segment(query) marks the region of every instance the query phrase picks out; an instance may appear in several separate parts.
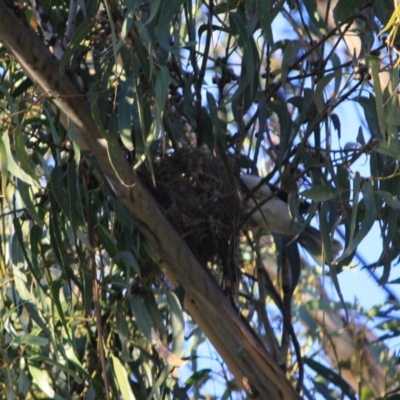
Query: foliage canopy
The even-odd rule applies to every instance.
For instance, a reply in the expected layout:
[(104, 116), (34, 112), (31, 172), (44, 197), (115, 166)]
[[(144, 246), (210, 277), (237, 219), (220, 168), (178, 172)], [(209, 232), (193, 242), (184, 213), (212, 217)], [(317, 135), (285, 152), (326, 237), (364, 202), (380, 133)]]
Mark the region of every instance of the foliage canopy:
[[(239, 374), (247, 375), (253, 359), (239, 363), (230, 357), (220, 336), (209, 338), (221, 354), (214, 360), (221, 365), (210, 369), (204, 351), (206, 326), (212, 325), (205, 310), (202, 320), (184, 299), (202, 293), (197, 281), (174, 279), (174, 267), (163, 251), (169, 235), (157, 236), (146, 222), (164, 226), (157, 213), (140, 220), (141, 195), (126, 198), (124, 188), (134, 194), (136, 182), (127, 178), (127, 170), (134, 171), (157, 198), (157, 190), (173, 190), (160, 171), (161, 159), (171, 160), (183, 149), (201, 148), (206, 157), (179, 163), (191, 171), (190, 185), (197, 184), (193, 197), (206, 206), (199, 219), (205, 218), (204, 235), (213, 241), (201, 241), (195, 227), (175, 228), (208, 270), (208, 280), (216, 279), (245, 322), (248, 337), (251, 328), (274, 362), (277, 376), (289, 378), (280, 388), (280, 398), (294, 398), (290, 387), (297, 388), (305, 398), (388, 398), (398, 392), (398, 360), (386, 340), (399, 336), (399, 300), (389, 285), (397, 286), (400, 281), (390, 277), (400, 254), (399, 210), (400, 206), (398, 60), (398, 9), (391, 1), (251, 0), (226, 1), (168, 0), (17, 2), (0, 0), (0, 13), (10, 12), (15, 20), (0, 20), (0, 181), (1, 185), (0, 308), (0, 398), (79, 398), (170, 399), (205, 398), (211, 389), (217, 398), (241, 398), (244, 390), (260, 398), (263, 392), (252, 379), (240, 381)], [(296, 242), (277, 235), (259, 237), (243, 230), (241, 214), (214, 213), (214, 195), (204, 198), (211, 181), (203, 181), (204, 175), (214, 176), (212, 194), (224, 174), (225, 196), (216, 197), (222, 209), (233, 208), (238, 189), (235, 177), (239, 171), (260, 175), (285, 190), (292, 215), (302, 226), (318, 223), (324, 243), (326, 266), (314, 266), (300, 255)], [(381, 250), (366, 268), (386, 292), (388, 301), (368, 311), (341, 296), (338, 274), (353, 265), (359, 245), (373, 229), (380, 232)], [(316, 276), (330, 276), (340, 301), (330, 301)], [(335, 261), (332, 256), (331, 239), (338, 228), (344, 249)], [(229, 317), (218, 302), (212, 315), (223, 320)], [(232, 229), (221, 239), (227, 220), (236, 219)], [(178, 265), (190, 278), (194, 265)], [(300, 199), (309, 206), (304, 214), (299, 213)], [(210, 169), (202, 169), (201, 162), (213, 158)], [(273, 381), (271, 371), (262, 370), (267, 382)], [(200, 252), (192, 249), (196, 240), (201, 243)], [(345, 120), (356, 113), (360, 122)], [(178, 366), (187, 379), (179, 379)], [(193, 229), (191, 244), (186, 232)], [(172, 246), (171, 253), (185, 252)], [(55, 69), (49, 67), (52, 52)], [(165, 213), (167, 206), (158, 199)], [(343, 341), (349, 351), (342, 352)]]

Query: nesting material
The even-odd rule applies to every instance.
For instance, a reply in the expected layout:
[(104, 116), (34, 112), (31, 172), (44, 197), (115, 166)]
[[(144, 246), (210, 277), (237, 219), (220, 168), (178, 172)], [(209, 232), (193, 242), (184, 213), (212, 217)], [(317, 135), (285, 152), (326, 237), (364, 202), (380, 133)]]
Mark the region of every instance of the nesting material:
[(238, 243), (236, 239), (239, 225), (242, 215), (242, 207), (236, 186), (230, 182), (227, 172), (220, 158), (196, 149), (184, 148), (166, 156), (156, 158), (153, 165), (155, 180), (155, 186), (149, 174), (145, 174), (142, 178), (162, 209), (164, 213), (201, 263), (204, 265), (215, 262), (223, 266), (223, 270), (235, 268)]

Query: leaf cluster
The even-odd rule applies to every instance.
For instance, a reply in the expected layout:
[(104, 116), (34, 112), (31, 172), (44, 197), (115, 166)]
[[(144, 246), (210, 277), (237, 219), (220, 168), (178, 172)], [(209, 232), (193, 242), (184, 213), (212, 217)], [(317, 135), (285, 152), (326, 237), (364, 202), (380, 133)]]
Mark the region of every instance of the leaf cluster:
[[(374, 228), (380, 232), (381, 248), (364, 268), (377, 274), (377, 280), (387, 291), (391, 303), (379, 310), (380, 343), (399, 334), (398, 317), (399, 301), (386, 284), (400, 284), (389, 276), (400, 256), (399, 202), (398, 72), (382, 38), (376, 37), (382, 26), (391, 27), (397, 20), (389, 19), (394, 5), (388, 0), (380, 2), (338, 1), (332, 9), (322, 9), (319, 1), (250, 0), (238, 1), (141, 0), (97, 2), (89, 0), (72, 3), (43, 1), (39, 10), (26, 3), (18, 10), (21, 20), (40, 36), (59, 61), (59, 75), (67, 75), (90, 104), (94, 120), (106, 143), (114, 170), (123, 176), (115, 148), (123, 147), (125, 157), (136, 171), (145, 171), (157, 191), (159, 177), (158, 159), (176, 154), (183, 148), (204, 148), (219, 160), (234, 193), (236, 173), (266, 174), (266, 179), (285, 190), (293, 217), (304, 226), (317, 219), (322, 234), (329, 273), (340, 296), (338, 274), (352, 263), (361, 243)], [(212, 372), (198, 348), (206, 339), (182, 308), (184, 295), (159, 272), (160, 261), (101, 174), (101, 165), (80, 146), (53, 101), (53, 93), (42, 93), (4, 46), (0, 46), (0, 82), (1, 238), (0, 255), (1, 397), (102, 398), (202, 398), (207, 381), (222, 379), (221, 399), (242, 395), (224, 368)], [(298, 304), (297, 286), (312, 292), (312, 285), (300, 280), (301, 264), (297, 245), (289, 239), (274, 236), (271, 253), (277, 253), (278, 276), (276, 282), (260, 263), (269, 259), (249, 234), (235, 256), (243, 275), (230, 292), (242, 314), (299, 391), (304, 373), (300, 352), (306, 355), (306, 372), (312, 382), (304, 386), (304, 396), (311, 399), (318, 392), (326, 398), (355, 398), (355, 390), (343, 378), (339, 360), (318, 361), (312, 341), (329, 334), (310, 322), (312, 303)], [(382, 387), (371, 386), (367, 376), (359, 371), (359, 398), (396, 393), (396, 360), (387, 363), (387, 380)], [(331, 239), (338, 228), (345, 249), (336, 261), (332, 259)], [(177, 378), (176, 369), (190, 353), (194, 355), (184, 383)], [(309, 326), (298, 339), (292, 317)], [(359, 114), (360, 122), (346, 120), (348, 108)], [(299, 212), (300, 199), (309, 205), (305, 214)], [(208, 228), (219, 238), (218, 223)], [(355, 36), (360, 42), (355, 45), (348, 39)], [(291, 33), (278, 31), (285, 24)], [(382, 345), (382, 357), (390, 358)], [(342, 310), (345, 298), (336, 307)]]

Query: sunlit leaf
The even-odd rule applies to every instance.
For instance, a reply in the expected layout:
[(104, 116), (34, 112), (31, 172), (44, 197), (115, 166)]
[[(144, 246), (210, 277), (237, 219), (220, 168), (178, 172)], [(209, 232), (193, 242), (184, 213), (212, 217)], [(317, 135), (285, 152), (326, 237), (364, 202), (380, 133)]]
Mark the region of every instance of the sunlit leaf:
[(6, 156), (7, 164), (7, 168), (10, 173), (11, 174), (22, 181), (26, 182), (27, 184), (37, 186), (31, 176), (30, 176), (18, 165), (13, 156), (11, 150), (9, 137), (7, 132), (4, 132), (1, 138), (2, 140), (2, 152), (5, 152)]
[(33, 165), (27, 154), (26, 146), (26, 138), (22, 130), (22, 126), (19, 124), (14, 131), (15, 151), (17, 155), (19, 163), (24, 171), (30, 175), (33, 179), (37, 180), (38, 178), (35, 172), (34, 166)]
[(118, 115), (118, 122), (119, 132), (121, 136), (121, 139), (124, 145), (128, 150), (132, 151), (134, 148), (132, 141), (131, 122), (132, 114), (133, 110), (134, 96), (133, 81), (133, 77), (130, 77), (123, 82), (121, 91), (119, 93), (119, 103), (120, 109)]
[(128, 400), (132, 400), (136, 399), (133, 393), (129, 382), (128, 373), (120, 361), (118, 357), (111, 355), (112, 362), (113, 366), (115, 379), (119, 389), (123, 398)]
[(25, 334), (23, 335), (18, 336), (14, 339), (14, 343), (19, 344), (36, 346), (40, 346), (43, 347), (48, 345), (50, 341), (46, 338), (29, 334)]

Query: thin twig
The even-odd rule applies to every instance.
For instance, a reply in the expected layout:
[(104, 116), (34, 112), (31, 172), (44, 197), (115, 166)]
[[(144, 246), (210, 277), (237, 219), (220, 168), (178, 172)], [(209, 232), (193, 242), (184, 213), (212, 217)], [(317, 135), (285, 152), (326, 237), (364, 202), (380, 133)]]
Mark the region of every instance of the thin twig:
[[(92, 273), (93, 285), (93, 298), (95, 317), (98, 335), (97, 342), (99, 350), (102, 369), (105, 389), (106, 399), (110, 400), (110, 385), (107, 372), (107, 361), (105, 356), (103, 328), (101, 315), (100, 302), (100, 291), (97, 278), (95, 255), (94, 249), (90, 259), (90, 268)], [(82, 178), (85, 190), (85, 195), (87, 215), (88, 238), (91, 248), (95, 249), (94, 236), (94, 230), (91, 212), (91, 201), (88, 188), (88, 177), (83, 173)]]

